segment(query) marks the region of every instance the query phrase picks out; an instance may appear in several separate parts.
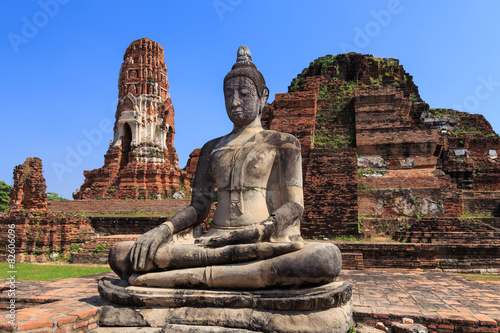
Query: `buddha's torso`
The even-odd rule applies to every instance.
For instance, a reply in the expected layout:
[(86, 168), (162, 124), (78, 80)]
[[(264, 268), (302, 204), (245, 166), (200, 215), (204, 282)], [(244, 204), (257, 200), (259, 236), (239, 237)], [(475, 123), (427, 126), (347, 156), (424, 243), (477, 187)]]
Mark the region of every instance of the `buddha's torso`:
[(264, 136), (259, 132), (233, 139), (225, 145), (223, 141), (211, 152), (211, 162), (212, 176), (217, 186), (218, 194), (217, 208), (212, 223), (214, 227), (227, 228), (238, 228), (260, 223), (268, 218), (273, 209), (267, 199), (272, 193), (273, 183), (278, 182), (275, 167), (275, 159), (278, 152), (277, 147), (265, 142)]

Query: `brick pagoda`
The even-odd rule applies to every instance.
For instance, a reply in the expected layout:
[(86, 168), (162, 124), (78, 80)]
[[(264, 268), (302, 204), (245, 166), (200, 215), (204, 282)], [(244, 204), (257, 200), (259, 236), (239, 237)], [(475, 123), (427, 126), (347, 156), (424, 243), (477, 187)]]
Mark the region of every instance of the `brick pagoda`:
[(168, 90), (169, 86), (163, 48), (158, 43), (146, 38), (133, 41), (125, 52), (119, 76), (119, 97), (114, 128), (114, 137), (105, 156), (104, 166), (98, 169), (84, 172), (85, 182), (73, 195), (74, 199), (124, 198), (135, 199), (165, 197), (177, 191), (184, 183), (188, 184), (178, 166), (178, 157), (174, 148), (174, 110)]

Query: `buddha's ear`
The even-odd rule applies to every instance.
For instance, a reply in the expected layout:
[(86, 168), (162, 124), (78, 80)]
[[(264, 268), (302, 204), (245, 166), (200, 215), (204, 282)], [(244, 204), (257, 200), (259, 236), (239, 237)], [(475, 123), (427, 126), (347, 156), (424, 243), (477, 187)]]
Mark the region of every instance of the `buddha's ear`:
[(262, 93), (262, 98), (265, 98), (265, 101), (263, 102), (266, 102), (269, 96), (269, 91), (267, 87), (265, 87)]
[(266, 86), (262, 92), (262, 97), (260, 97), (260, 101), (261, 103), (259, 113), (261, 116), (263, 111), (269, 96), (269, 91), (267, 87)]
[(269, 91), (267, 87), (266, 86), (263, 90), (261, 99), (262, 105), (265, 105), (268, 99), (269, 95)]

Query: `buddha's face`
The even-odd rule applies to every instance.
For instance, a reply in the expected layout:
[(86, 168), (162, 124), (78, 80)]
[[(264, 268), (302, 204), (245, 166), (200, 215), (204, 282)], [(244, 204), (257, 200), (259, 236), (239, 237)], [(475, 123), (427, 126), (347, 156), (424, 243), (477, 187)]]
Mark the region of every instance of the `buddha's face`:
[(244, 126), (249, 124), (255, 120), (256, 118), (260, 116), (260, 112), (264, 105), (263, 98), (259, 97), (256, 86), (252, 80), (245, 76), (239, 76), (228, 79), (225, 83), (224, 87), (225, 105), (228, 116), (233, 123), (238, 126)]

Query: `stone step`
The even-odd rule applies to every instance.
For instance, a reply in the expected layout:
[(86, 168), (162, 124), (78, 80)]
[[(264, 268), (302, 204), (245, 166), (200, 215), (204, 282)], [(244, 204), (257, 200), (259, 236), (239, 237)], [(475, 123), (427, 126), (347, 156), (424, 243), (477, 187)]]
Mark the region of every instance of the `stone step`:
[(94, 333), (160, 333), (162, 329), (161, 328), (141, 327), (99, 327), (91, 331)]
[(169, 333), (173, 332), (186, 333), (209, 333), (213, 332), (218, 333), (259, 333), (256, 331), (251, 331), (243, 329), (235, 328), (230, 328), (215, 326), (202, 326), (188, 325), (168, 324), (163, 328), (141, 327), (100, 327), (92, 331), (96, 333), (158, 333), (162, 332)]

